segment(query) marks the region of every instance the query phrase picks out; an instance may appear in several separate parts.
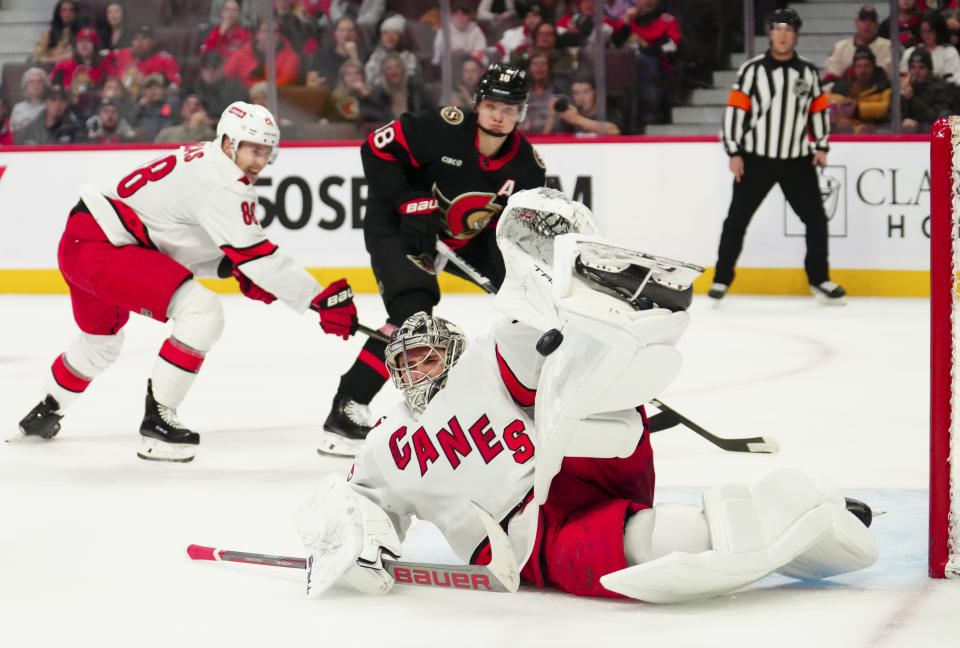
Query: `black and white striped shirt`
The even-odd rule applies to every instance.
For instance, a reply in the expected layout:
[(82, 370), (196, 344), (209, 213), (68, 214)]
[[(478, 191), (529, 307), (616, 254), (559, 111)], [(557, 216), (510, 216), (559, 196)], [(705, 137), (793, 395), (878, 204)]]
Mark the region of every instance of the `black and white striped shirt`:
[(745, 62), (738, 71), (738, 78), (729, 96), (724, 115), (721, 138), (728, 155), (752, 154), (777, 159), (790, 159), (807, 156), (811, 153), (811, 143), (807, 133), (808, 123), (814, 149), (827, 151), (829, 134), (828, 101), (821, 88), (818, 71), (812, 62), (795, 54), (791, 60), (781, 62), (773, 58), (768, 51)]

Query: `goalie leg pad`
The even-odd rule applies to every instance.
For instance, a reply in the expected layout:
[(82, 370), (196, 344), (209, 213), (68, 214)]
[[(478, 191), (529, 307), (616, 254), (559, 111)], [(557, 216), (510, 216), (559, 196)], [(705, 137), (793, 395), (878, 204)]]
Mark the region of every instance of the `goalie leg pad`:
[(812, 547), (831, 530), (833, 521), (830, 505), (811, 478), (796, 470), (777, 470), (751, 488), (736, 484), (723, 485), (709, 490), (703, 495), (703, 509), (710, 533), (711, 550), (693, 554), (676, 550), (664, 556), (602, 577), (601, 582), (606, 588), (632, 598), (659, 603), (677, 602), (732, 592), (784, 566)]
[(384, 594), (392, 588), (393, 579), (383, 567), (381, 557), (383, 552), (395, 557), (399, 556), (401, 543), (386, 513), (370, 500), (352, 490), (341, 475), (331, 474), (322, 481), (317, 494), (302, 504), (295, 515), (294, 522), (307, 551), (307, 598), (316, 598), (337, 582), (367, 594)]

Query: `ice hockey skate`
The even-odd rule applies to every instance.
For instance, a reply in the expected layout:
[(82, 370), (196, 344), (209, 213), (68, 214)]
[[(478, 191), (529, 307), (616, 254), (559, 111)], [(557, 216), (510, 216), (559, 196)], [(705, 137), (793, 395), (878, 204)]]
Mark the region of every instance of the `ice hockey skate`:
[(320, 441), (317, 451), (321, 454), (336, 456), (350, 457), (355, 456), (362, 445), (372, 426), (369, 424), (370, 414), (368, 407), (353, 400), (348, 396), (339, 392), (335, 397), (330, 413), (324, 423)]
[(177, 417), (176, 410), (158, 403), (153, 396), (152, 381), (148, 380), (146, 400), (145, 415), (140, 427), (141, 447), (136, 456), (146, 460), (180, 462), (193, 461), (200, 438), (198, 434), (182, 426)]
[(36, 437), (44, 439), (50, 439), (58, 433), (61, 427), (59, 421), (63, 418), (59, 403), (49, 394), (32, 409), (19, 423), (19, 433), (7, 441), (17, 441), (29, 437)]
[(713, 283), (711, 287), (708, 292), (708, 297), (714, 300), (718, 301), (724, 298), (729, 288), (729, 285), (720, 283)]
[(846, 292), (843, 287), (830, 280), (815, 285), (811, 285), (811, 292), (820, 303), (831, 305), (846, 305), (846, 300), (844, 299)]

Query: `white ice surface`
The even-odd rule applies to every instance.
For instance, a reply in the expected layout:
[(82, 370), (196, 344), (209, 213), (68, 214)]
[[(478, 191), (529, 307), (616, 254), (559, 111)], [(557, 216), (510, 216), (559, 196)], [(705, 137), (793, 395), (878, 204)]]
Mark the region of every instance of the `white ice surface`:
[[(346, 342), (322, 334), (313, 317), (235, 297), (224, 297), (227, 326), (179, 414), (203, 438), (198, 457), (188, 465), (144, 462), (135, 456), (146, 381), (167, 327), (134, 315), (130, 323), (123, 355), (71, 410), (58, 437), (49, 442), (0, 443), (0, 647), (123, 646), (490, 646), (717, 646), (914, 647), (960, 645), (960, 583), (926, 579), (928, 302), (908, 299), (854, 299), (844, 308), (819, 307), (812, 298), (730, 297), (716, 310), (701, 296), (692, 307), (692, 326), (680, 344), (686, 367), (662, 400), (720, 436), (772, 436), (783, 448), (778, 456), (726, 454), (687, 430), (677, 428), (654, 435), (659, 501), (693, 501), (702, 488), (724, 480), (750, 480), (777, 464), (818, 469), (884, 514), (873, 525), (882, 556), (872, 569), (813, 585), (773, 576), (734, 596), (678, 606), (656, 606), (628, 601), (580, 598), (524, 586), (518, 594), (504, 595), (399, 587), (386, 597), (370, 598), (331, 589), (322, 600), (304, 600), (302, 571), (190, 561), (184, 551), (190, 542), (261, 553), (302, 555), (302, 547), (289, 519), (324, 472), (348, 470), (349, 460), (319, 457), (313, 445), (339, 378), (362, 344), (361, 336)], [(67, 296), (0, 296), (0, 437), (14, 433), (17, 421), (40, 399), (40, 378), (74, 333)], [(436, 311), (477, 334), (495, 319), (487, 297), (450, 295)], [(456, 561), (435, 529), (419, 522), (404, 545), (407, 560)], [(377, 327), (384, 315), (377, 296), (358, 296), (361, 321)], [(396, 397), (388, 386), (373, 403), (384, 407)]]

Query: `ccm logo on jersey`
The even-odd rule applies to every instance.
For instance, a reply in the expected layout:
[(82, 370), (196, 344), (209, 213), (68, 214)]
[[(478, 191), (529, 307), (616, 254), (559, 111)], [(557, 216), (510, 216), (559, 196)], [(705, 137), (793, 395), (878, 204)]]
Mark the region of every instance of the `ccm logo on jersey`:
[(411, 435), (410, 442), (406, 441), (407, 427), (403, 425), (389, 437), (388, 443), (391, 454), (398, 469), (405, 470), (415, 453), (421, 476), (425, 475), (430, 466), (439, 459), (441, 450), (452, 469), (456, 470), (461, 463), (461, 457), (466, 457), (476, 450), (487, 465), (505, 450), (504, 445), (511, 452), (513, 460), (519, 464), (524, 464), (534, 456), (534, 448), (531, 438), (525, 431), (525, 424), (517, 418), (506, 426), (499, 440), (495, 431), (491, 428), (488, 417), (484, 414), (464, 432), (456, 416), (452, 417), (448, 423), (449, 430), (442, 427), (433, 437), (421, 426)]
[(461, 167), (463, 163), (462, 160), (449, 157), (450, 156), (442, 156), (441, 161), (446, 164), (456, 167)]
[(404, 214), (418, 214), (429, 213), (437, 210), (438, 206), (438, 201), (435, 197), (430, 199), (415, 200), (405, 203), (401, 207), (401, 212)]

